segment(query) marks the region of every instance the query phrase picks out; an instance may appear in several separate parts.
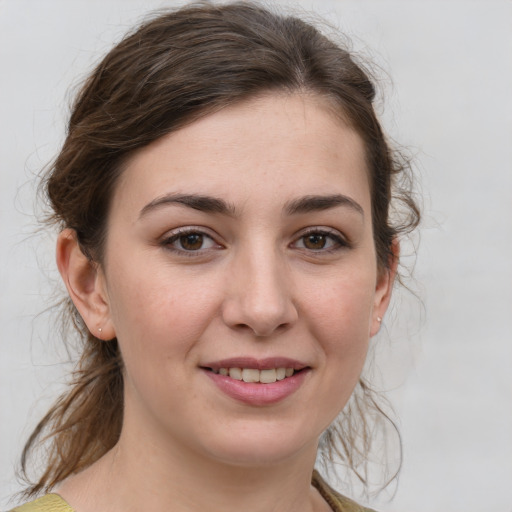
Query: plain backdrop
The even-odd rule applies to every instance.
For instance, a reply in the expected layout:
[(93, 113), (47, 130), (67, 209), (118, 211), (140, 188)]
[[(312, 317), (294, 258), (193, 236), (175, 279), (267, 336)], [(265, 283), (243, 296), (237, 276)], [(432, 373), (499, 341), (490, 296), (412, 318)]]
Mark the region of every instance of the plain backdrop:
[[(375, 365), (396, 409), (404, 445), (404, 464), (394, 500), (386, 493), (370, 502), (384, 512), (512, 512), (512, 2), (507, 0), (323, 0), (294, 3), (318, 13), (352, 37), (354, 48), (378, 62), (385, 99), (380, 111), (388, 132), (414, 152), (425, 211), (417, 258), (405, 255), (408, 265), (415, 263), (413, 287), (419, 298), (403, 290), (398, 293), (377, 344)], [(0, 503), (0, 509), (9, 508), (9, 497), (19, 489), (14, 470), (26, 437), (62, 387), (65, 355), (55, 334), (55, 318), (41, 312), (52, 303), (56, 277), (53, 259), (53, 235), (39, 232), (34, 216), (35, 175), (55, 154), (62, 142), (70, 90), (124, 32), (148, 10), (177, 4), (171, 1), (137, 0), (0, 0)]]

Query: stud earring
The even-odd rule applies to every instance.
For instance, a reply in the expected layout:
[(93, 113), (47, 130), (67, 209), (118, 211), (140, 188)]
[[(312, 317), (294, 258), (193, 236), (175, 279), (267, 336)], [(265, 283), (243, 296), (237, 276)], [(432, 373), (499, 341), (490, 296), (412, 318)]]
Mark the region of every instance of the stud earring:
[(99, 334), (100, 333), (102, 332), (102, 328), (100, 326), (98, 329)]
[(377, 320), (379, 323), (382, 322), (382, 318), (378, 316), (377, 319)]

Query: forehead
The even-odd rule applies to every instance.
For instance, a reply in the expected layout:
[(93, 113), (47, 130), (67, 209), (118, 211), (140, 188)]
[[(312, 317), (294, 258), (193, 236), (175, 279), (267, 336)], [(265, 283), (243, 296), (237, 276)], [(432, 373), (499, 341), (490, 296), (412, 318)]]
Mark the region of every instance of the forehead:
[(365, 209), (369, 207), (369, 188), (362, 138), (338, 116), (327, 101), (317, 96), (273, 93), (242, 102), (205, 117), (152, 143), (136, 152), (128, 161), (114, 195), (131, 201), (136, 208), (162, 194), (171, 192), (228, 195), (233, 202), (255, 200), (262, 204), (263, 198), (286, 202), (299, 195), (340, 193), (352, 195)]

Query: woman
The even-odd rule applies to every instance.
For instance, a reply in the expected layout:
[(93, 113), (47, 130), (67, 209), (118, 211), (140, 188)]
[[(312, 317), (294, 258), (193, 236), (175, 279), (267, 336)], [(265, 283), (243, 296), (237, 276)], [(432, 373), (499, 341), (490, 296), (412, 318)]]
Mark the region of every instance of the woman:
[[(356, 471), (357, 434), (368, 440), (370, 427), (354, 413), (365, 403), (376, 408), (369, 389), (360, 378), (370, 338), (378, 332), (390, 299), (399, 259), (399, 235), (417, 225), (418, 211), (409, 196), (397, 190), (397, 180), (403, 169), (387, 144), (372, 106), (374, 86), (348, 53), (299, 19), (281, 16), (246, 2), (221, 6), (195, 4), (150, 20), (124, 39), (101, 62), (79, 93), (70, 119), (66, 141), (44, 184), (58, 226), (57, 264), (69, 294), (69, 313), (85, 344), (73, 385), (39, 424), (25, 448), (23, 463), (43, 434), (51, 437), (45, 472), (26, 492), (31, 496), (54, 489), (58, 491), (14, 510), (101, 511), (167, 509), (178, 511), (213, 510), (345, 511), (364, 510), (328, 487), (313, 469), (322, 433), (329, 453), (338, 451)], [(408, 205), (410, 214), (401, 224), (389, 216), (392, 198)], [(345, 407), (356, 387), (355, 407)], [(332, 424), (344, 408), (341, 422)]]

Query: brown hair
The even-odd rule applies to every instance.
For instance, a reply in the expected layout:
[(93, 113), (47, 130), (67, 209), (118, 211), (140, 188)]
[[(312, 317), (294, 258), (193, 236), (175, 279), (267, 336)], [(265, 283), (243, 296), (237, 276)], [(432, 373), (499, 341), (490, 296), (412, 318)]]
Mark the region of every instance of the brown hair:
[[(389, 147), (373, 108), (375, 89), (367, 75), (346, 50), (323, 35), (311, 25), (295, 17), (277, 14), (252, 3), (242, 2), (219, 6), (201, 2), (170, 12), (160, 13), (129, 34), (106, 55), (84, 84), (75, 101), (62, 149), (43, 181), (52, 210), (51, 220), (63, 228), (73, 228), (84, 254), (101, 264), (110, 199), (124, 163), (135, 150), (205, 115), (269, 90), (312, 93), (328, 98), (364, 140), (371, 186), (373, 231), (379, 267), (388, 266), (393, 239), (415, 227), (420, 218), (412, 197), (398, 187), (400, 177), (406, 167)], [(103, 343), (88, 331), (68, 298), (67, 311), (83, 342), (82, 354), (68, 392), (61, 396), (36, 428), (26, 444), (22, 458), (22, 469), (26, 478), (28, 456), (39, 442), (48, 441), (48, 454), (44, 472), (37, 482), (30, 485), (25, 493), (29, 496), (50, 488), (70, 475), (90, 465), (115, 445), (121, 431), (123, 408), (122, 363), (116, 339)], [(369, 387), (361, 379), (358, 396), (349, 405), (341, 422), (327, 434), (327, 453), (336, 452), (365, 481), (365, 474), (355, 450), (366, 456), (372, 436), (370, 422), (364, 416), (366, 410), (381, 411)], [(407, 214), (399, 223), (391, 221), (390, 206), (393, 197), (407, 206)]]

